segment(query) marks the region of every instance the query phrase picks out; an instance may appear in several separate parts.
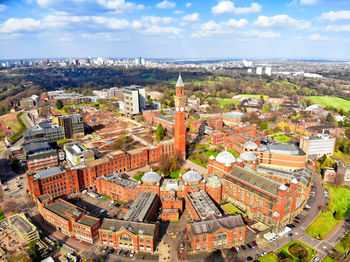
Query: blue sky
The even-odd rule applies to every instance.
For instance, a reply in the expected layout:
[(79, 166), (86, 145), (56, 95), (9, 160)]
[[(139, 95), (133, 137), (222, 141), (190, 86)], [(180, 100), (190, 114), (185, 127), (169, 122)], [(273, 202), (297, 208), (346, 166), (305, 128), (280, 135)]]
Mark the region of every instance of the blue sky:
[(48, 57), (75, 57), (100, 56), (115, 57), (188, 58), (293, 58), (350, 59), (350, 0), (255, 0), (251, 1), (215, 0), (150, 0), (146, 1), (132, 0), (0, 0), (0, 59)]

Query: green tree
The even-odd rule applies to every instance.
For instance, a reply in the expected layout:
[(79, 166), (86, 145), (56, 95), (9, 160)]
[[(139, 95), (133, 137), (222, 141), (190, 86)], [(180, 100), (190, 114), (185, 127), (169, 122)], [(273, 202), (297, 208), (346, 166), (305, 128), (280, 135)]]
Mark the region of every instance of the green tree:
[(59, 100), (59, 98), (56, 102), (56, 108), (60, 110), (64, 107), (62, 100)]
[(348, 234), (344, 236), (344, 238), (340, 241), (340, 245), (342, 246), (344, 250), (346, 255), (350, 252), (350, 233), (348, 233)]
[(165, 131), (162, 125), (163, 124), (159, 124), (156, 131), (156, 139), (159, 141), (163, 139), (165, 135)]
[(341, 214), (340, 210), (339, 210), (335, 211), (334, 219), (335, 218), (337, 220), (342, 220), (343, 218)]
[(244, 114), (245, 113), (247, 113), (247, 108), (245, 106), (243, 109)]
[(34, 240), (30, 242), (29, 241), (29, 246), (27, 250), (27, 252), (33, 262), (40, 261), (41, 259), (40, 260), (40, 255), (37, 249), (36, 245), (36, 241)]
[(333, 122), (334, 121), (334, 117), (333, 117), (332, 113), (328, 113), (327, 117), (326, 118), (327, 121), (329, 122)]

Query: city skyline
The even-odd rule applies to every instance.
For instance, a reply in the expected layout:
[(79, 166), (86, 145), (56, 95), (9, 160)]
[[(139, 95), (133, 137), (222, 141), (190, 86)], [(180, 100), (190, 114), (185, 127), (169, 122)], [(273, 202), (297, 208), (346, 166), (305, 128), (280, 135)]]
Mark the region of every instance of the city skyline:
[(0, 1), (0, 59), (36, 58), (41, 57), (95, 57), (99, 56), (116, 57), (188, 58), (248, 58), (263, 59), (267, 58), (310, 59), (350, 59), (349, 35), (350, 29), (350, 2), (342, 0), (332, 1), (331, 6), (324, 0), (299, 0), (279, 1), (279, 5), (271, 1), (167, 1), (81, 0), (28, 0), (8, 1)]

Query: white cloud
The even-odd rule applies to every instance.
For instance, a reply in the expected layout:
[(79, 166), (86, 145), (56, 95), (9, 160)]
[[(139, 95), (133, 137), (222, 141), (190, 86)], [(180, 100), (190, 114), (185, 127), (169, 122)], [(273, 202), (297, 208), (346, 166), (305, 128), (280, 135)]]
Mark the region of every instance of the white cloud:
[(156, 8), (163, 9), (170, 9), (175, 8), (176, 4), (175, 2), (167, 1), (169, 0), (165, 0), (161, 2), (160, 1), (157, 5), (156, 3)]
[(331, 22), (335, 22), (339, 20), (350, 20), (350, 10), (341, 10), (339, 11), (335, 11), (337, 12), (331, 11), (327, 13), (323, 13), (321, 16), (321, 19), (326, 20)]
[(224, 34), (229, 34), (233, 33), (235, 28), (240, 28), (245, 26), (249, 23), (246, 19), (234, 20), (236, 19), (231, 19), (226, 22), (217, 23), (212, 20), (205, 23), (201, 24), (200, 29), (196, 32), (192, 34), (192, 37), (199, 38), (212, 37), (210, 36)]
[(338, 32), (350, 32), (350, 24), (346, 24), (348, 25), (328, 25), (326, 28), (327, 31)]
[(177, 14), (182, 14), (185, 12), (181, 10), (176, 10), (172, 13)]
[(218, 2), (218, 5), (217, 5), (212, 8), (212, 12), (213, 14), (217, 14), (232, 13), (236, 15), (240, 15), (253, 13), (257, 13), (261, 11), (262, 10), (262, 6), (257, 3), (252, 3), (250, 7), (235, 7), (234, 3), (230, 1), (226, 0), (225, 0)]
[[(98, 3), (104, 7), (111, 10), (116, 13), (120, 13), (131, 12), (135, 10), (140, 10), (144, 9), (144, 5), (136, 5), (135, 3), (129, 2), (125, 2), (125, 0), (98, 0)], [(85, 1), (83, 0), (77, 0), (80, 1)]]
[(150, 16), (146, 16), (142, 17), (140, 22), (144, 25), (157, 25), (161, 23), (164, 24), (171, 24), (169, 23), (173, 22), (174, 18), (170, 17), (166, 17)]
[(300, 4), (303, 5), (314, 5), (318, 3), (318, 0), (300, 0)]
[(192, 13), (194, 14), (187, 15), (183, 17), (182, 18), (183, 21), (186, 22), (190, 22), (188, 23), (195, 22), (199, 21), (199, 13)]
[(157, 25), (154, 25), (142, 31), (142, 33), (146, 35), (161, 36), (165, 36), (174, 37), (179, 35), (181, 31), (181, 29), (173, 27), (161, 27)]
[(297, 20), (286, 15), (282, 14), (283, 15), (278, 15), (271, 17), (263, 16), (259, 16), (257, 20), (252, 24), (255, 26), (268, 27), (289, 26), (290, 26), (297, 29), (307, 29), (311, 27), (311, 23), (309, 21), (301, 20)]
[(278, 38), (280, 37), (280, 33), (278, 33), (271, 31), (261, 31), (253, 30), (255, 31), (250, 31), (244, 32), (244, 34), (245, 36), (261, 38), (267, 39)]
[(193, 3), (189, 2), (185, 4), (186, 8), (189, 8), (193, 5), (191, 4)]
[(7, 7), (6, 5), (0, 4), (0, 13), (6, 11)]
[(0, 26), (0, 32), (5, 33), (23, 32), (26, 31), (28, 32), (40, 30), (42, 26), (40, 20), (35, 20), (31, 18), (27, 18), (19, 19), (15, 18), (11, 18), (1, 25)]
[(321, 34), (314, 34), (310, 36), (309, 35), (309, 40), (314, 41), (324, 41), (329, 40), (329, 37), (320, 35)]

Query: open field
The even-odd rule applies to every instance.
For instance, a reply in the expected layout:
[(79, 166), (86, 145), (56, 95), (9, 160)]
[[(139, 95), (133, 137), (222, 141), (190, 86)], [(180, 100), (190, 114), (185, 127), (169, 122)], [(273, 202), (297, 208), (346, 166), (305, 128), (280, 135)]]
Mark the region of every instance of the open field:
[(287, 254), (291, 256), (295, 262), (300, 261), (299, 259), (290, 252), (290, 247), (295, 244), (300, 246), (304, 248), (307, 252), (307, 256), (306, 261), (311, 261), (315, 256), (317, 252), (313, 249), (307, 245), (301, 242), (297, 241), (293, 241), (289, 243), (285, 245), (285, 246), (278, 250), (279, 254), (280, 253), (284, 251)]
[[(339, 242), (335, 247), (335, 249), (342, 253), (346, 254), (346, 253), (349, 251), (344, 249), (344, 244), (341, 242)], [(350, 233), (349, 233), (345, 236), (343, 237), (345, 238), (347, 237), (348, 238), (350, 237)], [(346, 243), (345, 241), (344, 243)]]
[(342, 108), (347, 111), (350, 110), (350, 101), (337, 97), (332, 97), (314, 96), (307, 96), (306, 98), (311, 100), (314, 104), (319, 104), (322, 106), (332, 106), (339, 109)]
[(5, 115), (1, 116), (0, 117), (0, 121), (1, 121), (15, 133), (19, 132), (20, 131), (22, 127), (20, 122), (18, 121), (17, 116), (17, 115), (21, 113), (18, 112), (12, 112)]
[(240, 101), (233, 101), (233, 100), (229, 98), (226, 98), (222, 99), (217, 99), (219, 103), (220, 106), (223, 106), (227, 104), (233, 104), (237, 106), (238, 105), (242, 102)]
[(0, 207), (0, 222), (6, 219), (6, 218), (2, 210), (1, 209)]
[(346, 188), (342, 187), (338, 187), (327, 185), (323, 186), (329, 189), (330, 201), (328, 205), (328, 211), (322, 211), (317, 219), (307, 228), (306, 233), (316, 238), (321, 239), (327, 236), (340, 221), (334, 218), (334, 212), (340, 212), (341, 219), (343, 219), (350, 213), (350, 209), (348, 207), (348, 203), (350, 203), (350, 190)]
[[(256, 98), (259, 99), (262, 95), (247, 94), (239, 94), (239, 96), (244, 97), (252, 98)], [(263, 98), (266, 99), (269, 97), (267, 95), (263, 95)]]

